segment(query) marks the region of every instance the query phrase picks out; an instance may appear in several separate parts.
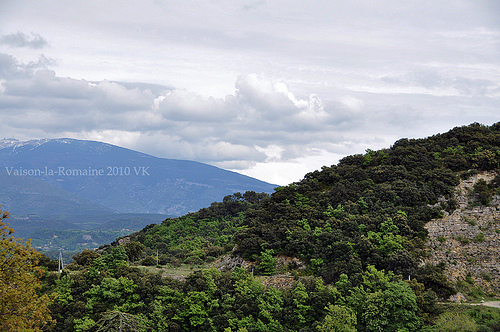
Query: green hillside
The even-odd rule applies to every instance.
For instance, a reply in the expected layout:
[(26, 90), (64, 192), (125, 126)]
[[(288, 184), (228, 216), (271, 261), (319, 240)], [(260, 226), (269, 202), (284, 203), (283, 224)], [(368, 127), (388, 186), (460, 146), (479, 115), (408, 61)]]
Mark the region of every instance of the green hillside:
[[(476, 124), (455, 128), (448, 132), (423, 139), (401, 139), (389, 148), (346, 157), (337, 164), (305, 175), (303, 180), (275, 190), (272, 195), (249, 192), (231, 195), (208, 207), (181, 217), (165, 219), (160, 225), (152, 225), (94, 251), (84, 251), (74, 256), (74, 260), (63, 274), (46, 274), (44, 282), (46, 292), (56, 291), (60, 294), (50, 309), (57, 322), (51, 329), (56, 331), (109, 329), (125, 316), (138, 330), (169, 331), (453, 331), (449, 320), (464, 327), (463, 331), (496, 331), (500, 326), (500, 312), (496, 309), (438, 304), (456, 292), (456, 286), (448, 281), (443, 273), (446, 261), (439, 265), (421, 264), (428, 255), (426, 223), (456, 209), (454, 186), (475, 172), (490, 170), (498, 171), (500, 164), (500, 122), (491, 126)], [(478, 184), (470, 194), (478, 205), (489, 204), (491, 196), (500, 194), (500, 175), (490, 182)], [(167, 277), (161, 274), (180, 266), (186, 271), (186, 263), (194, 272), (187, 276)], [(197, 269), (213, 263), (219, 268)], [(220, 266), (222, 256), (229, 265)], [(45, 266), (54, 266), (48, 260)]]

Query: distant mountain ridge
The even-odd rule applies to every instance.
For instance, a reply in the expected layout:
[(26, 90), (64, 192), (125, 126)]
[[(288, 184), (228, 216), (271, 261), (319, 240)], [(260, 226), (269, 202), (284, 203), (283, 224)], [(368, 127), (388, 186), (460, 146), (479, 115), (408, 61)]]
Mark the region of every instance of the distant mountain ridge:
[[(18, 236), (33, 236), (27, 230), (51, 227), (51, 221), (61, 229), (99, 229), (99, 225), (120, 220), (120, 227), (124, 228), (139, 229), (154, 220), (159, 223), (167, 216), (174, 217), (196, 211), (237, 192), (253, 191), (271, 193), (276, 186), (250, 177), (198, 162), (154, 157), (143, 153), (101, 142), (63, 138), (22, 141), (11, 139), (0, 140), (0, 199), (1, 209), (9, 212), (14, 216), (11, 220), (21, 232)], [(27, 216), (36, 223), (21, 222)], [(103, 215), (112, 216), (103, 221)]]
[[(66, 139), (42, 139), (21, 142), (12, 139), (0, 140), (0, 169), (4, 175), (15, 178), (18, 182), (29, 181), (25, 176), (30, 176), (115, 212), (128, 213), (156, 213), (174, 215), (179, 215), (198, 210), (230, 194), (247, 191), (271, 192), (276, 186), (250, 177), (194, 161), (160, 158), (102, 142)], [(0, 204), (5, 199), (0, 198)]]

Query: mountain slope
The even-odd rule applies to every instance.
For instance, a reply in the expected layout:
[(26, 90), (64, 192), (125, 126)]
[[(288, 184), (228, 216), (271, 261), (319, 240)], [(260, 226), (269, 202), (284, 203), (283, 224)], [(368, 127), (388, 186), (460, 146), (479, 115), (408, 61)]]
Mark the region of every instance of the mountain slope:
[[(100, 142), (65, 139), (46, 139), (23, 142), (12, 140), (0, 140), (0, 169), (6, 172), (8, 176), (15, 177), (22, 182), (21, 174), (32, 175), (38, 179), (113, 211), (125, 213), (155, 213), (173, 215), (181, 215), (208, 206), (211, 202), (222, 199), (226, 195), (249, 190), (260, 192), (271, 192), (275, 186), (246, 176), (197, 162), (159, 158), (127, 149)], [(10, 204), (4, 204), (7, 210)]]
[[(128, 295), (102, 296), (112, 282), (116, 284), (126, 281), (136, 298), (129, 295), (131, 314), (146, 317), (155, 331), (170, 329), (181, 331), (224, 331), (242, 329), (253, 331), (305, 331), (338, 329), (344, 331), (414, 331), (439, 329), (451, 318), (453, 327), (471, 326), (470, 330), (497, 331), (500, 324), (499, 312), (481, 307), (448, 306), (442, 303), (458, 290), (477, 300), (500, 294), (498, 271), (498, 215), (500, 191), (500, 123), (490, 126), (475, 124), (423, 139), (398, 141), (390, 148), (344, 158), (338, 164), (307, 174), (302, 181), (278, 189), (270, 196), (249, 192), (227, 196), (221, 202), (181, 217), (165, 219), (160, 225), (151, 225), (98, 250), (81, 252), (67, 268), (76, 270), (66, 275), (75, 282), (64, 281), (74, 298), (54, 306), (54, 313), (72, 318), (58, 321), (58, 331), (73, 329), (72, 323), (92, 320), (97, 321), (103, 314), (117, 308), (114, 299), (125, 299)], [(218, 268), (194, 271), (195, 266), (211, 262)], [(150, 265), (151, 275), (133, 264)], [(160, 277), (160, 271), (176, 278)], [(181, 266), (174, 275), (171, 266)], [(143, 306), (132, 307), (140, 299)], [(334, 325), (343, 319), (347, 324)], [(125, 266), (128, 259), (132, 266)]]
[[(366, 154), (349, 156), (341, 160), (338, 164), (307, 174), (302, 181), (281, 188), (267, 200), (263, 200), (258, 206), (247, 211), (241, 229), (235, 237), (239, 252), (245, 257), (252, 259), (262, 256), (263, 249), (272, 250), (277, 254), (304, 258), (326, 282), (336, 281), (343, 272), (351, 275), (360, 273), (369, 264), (381, 269), (391, 270), (406, 277), (419, 275), (421, 280), (443, 296), (450, 293), (449, 287), (438, 280), (422, 280), (428, 272), (423, 273), (418, 263), (426, 254), (425, 241), (427, 237), (426, 223), (458, 209), (455, 191), (461, 177), (468, 176), (470, 168), (480, 171), (496, 170), (500, 165), (500, 122), (491, 126), (476, 124), (455, 128), (446, 133), (422, 139), (400, 139), (390, 148), (377, 151), (368, 150)], [(498, 190), (498, 184), (487, 190)]]
[[(498, 244), (500, 240), (500, 191), (498, 187), (500, 183), (500, 173), (493, 171), (475, 173), (465, 179), (461, 179), (460, 183), (455, 189), (458, 208), (451, 213), (445, 213), (444, 218), (434, 219), (425, 225), (429, 233), (427, 245), (431, 250), (431, 255), (426, 259), (430, 262), (436, 264), (443, 262), (447, 263), (445, 273), (450, 280), (458, 284), (460, 290), (465, 293), (468, 289), (478, 286), (487, 294), (499, 292), (500, 288), (499, 266), (500, 248)], [(488, 185), (490, 197), (485, 200), (486, 204), (481, 204), (477, 191), (478, 185), (482, 181)]]
[(13, 215), (39, 215), (63, 216), (70, 211), (73, 214), (92, 216), (114, 213), (114, 211), (110, 209), (76, 195), (55, 185), (33, 177), (20, 175), (18, 176), (9, 175), (5, 169), (0, 169), (0, 194), (2, 207), (7, 210)]

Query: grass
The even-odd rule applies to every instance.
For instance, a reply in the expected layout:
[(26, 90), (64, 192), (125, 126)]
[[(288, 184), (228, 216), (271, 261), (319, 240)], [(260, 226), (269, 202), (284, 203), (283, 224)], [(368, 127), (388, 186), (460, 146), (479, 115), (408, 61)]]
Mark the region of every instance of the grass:
[(173, 277), (185, 277), (197, 270), (203, 269), (207, 269), (211, 267), (211, 265), (207, 263), (204, 264), (196, 265), (181, 264), (181, 266), (177, 267), (168, 264), (161, 266), (137, 266), (139, 269), (154, 273), (160, 273), (164, 276)]
[(498, 331), (500, 327), (500, 309), (479, 305), (473, 305), (464, 303), (462, 304), (448, 304), (442, 305), (441, 309), (442, 311), (455, 312), (465, 314), (473, 318), (477, 325), (479, 331)]

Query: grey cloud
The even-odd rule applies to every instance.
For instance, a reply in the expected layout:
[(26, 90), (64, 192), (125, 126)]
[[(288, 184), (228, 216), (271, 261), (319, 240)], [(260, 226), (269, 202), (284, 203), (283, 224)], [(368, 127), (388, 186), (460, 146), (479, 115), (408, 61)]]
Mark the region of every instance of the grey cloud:
[(266, 4), (266, 0), (258, 0), (256, 1), (252, 1), (252, 2), (245, 5), (243, 7), (244, 10), (249, 10), (254, 9), (258, 7), (262, 6)]
[(8, 46), (21, 48), (25, 47), (33, 49), (41, 49), (48, 46), (48, 41), (40, 35), (32, 32), (31, 37), (21, 32), (13, 33), (6, 35), (0, 36), (0, 44), (8, 45)]
[(182, 90), (174, 90), (158, 98), (159, 101), (158, 108), (164, 118), (171, 120), (197, 122), (206, 122), (219, 121), (226, 122), (233, 116), (228, 111), (224, 104), (224, 101), (220, 99), (210, 98), (204, 98), (201, 96), (194, 93)]
[(0, 92), (0, 122), (7, 123), (14, 128), (41, 130), (53, 136), (59, 133), (75, 133), (113, 131), (134, 132), (161, 137), (161, 147), (165, 150), (175, 153), (178, 157), (238, 165), (243, 165), (249, 161), (255, 162), (264, 161), (267, 157), (256, 146), (299, 144), (311, 141), (315, 130), (322, 129), (321, 121), (329, 117), (319, 97), (315, 95), (305, 98), (296, 97), (284, 82), (276, 82), (253, 75), (242, 76), (237, 80), (235, 94), (220, 98), (206, 98), (194, 93), (182, 90), (172, 90), (160, 95), (155, 94), (146, 86), (133, 88), (133, 83), (127, 84), (128, 88), (118, 83), (106, 81), (94, 82), (57, 77), (54, 71), (43, 69), (31, 74), (25, 65), (19, 64), (11, 58), (7, 58), (10, 68), (16, 68), (20, 74), (3, 82)]
[[(65, 136), (113, 141), (121, 137), (131, 147), (160, 156), (201, 161), (234, 167), (245, 167), (257, 162), (288, 160), (306, 155), (315, 155), (321, 150), (345, 155), (350, 148), (388, 146), (393, 142), (386, 142), (382, 137), (407, 135), (429, 125), (425, 121), (431, 116), (438, 120), (457, 115), (449, 112), (460, 96), (423, 96), (352, 91), (323, 100), (323, 95), (298, 96), (284, 81), (271, 80), (254, 74), (239, 76), (235, 83), (235, 92), (223, 98), (206, 97), (184, 90), (153, 88), (143, 84), (102, 81), (96, 82), (58, 77), (53, 71), (42, 69), (35, 72), (26, 65), (18, 63), (14, 58), (0, 55), (3, 81), (0, 87), (0, 123), (6, 123), (12, 132), (24, 132), (29, 129), (52, 137)], [(428, 88), (452, 85), (466, 89), (475, 86), (478, 91), (472, 91), (478, 98), (484, 89), (491, 89), (488, 81), (449, 79), (432, 71), (407, 75), (395, 75), (383, 78), (382, 83), (395, 85), (424, 86)], [(460, 104), (471, 108), (480, 101), (471, 99)], [(482, 103), (490, 102), (492, 108), (498, 101), (482, 98)], [(473, 116), (472, 111), (462, 111), (469, 117)], [(275, 155), (268, 155), (273, 149), (280, 152)]]
[(434, 92), (438, 94), (440, 90), (445, 94), (455, 94), (469, 97), (474, 96), (481, 96), (496, 95), (500, 89), (500, 86), (495, 82), (485, 79), (478, 79), (459, 76), (448, 76), (435, 70), (419, 70), (398, 75), (388, 75), (381, 78), (381, 81), (394, 85), (405, 87), (422, 87), (429, 90), (425, 93), (434, 93), (430, 90), (438, 90)]
[(161, 119), (151, 112), (154, 96), (150, 90), (128, 89), (116, 83), (103, 81), (98, 84), (94, 84), (84, 80), (57, 77), (53, 71), (47, 70), (38, 70), (34, 75), (23, 65), (16, 66), (16, 62), (8, 58), (6, 63), (11, 65), (8, 71), (9, 75), (2, 75), (11, 78), (4, 81), (0, 87), (0, 108), (3, 120), (21, 127), (44, 128), (48, 131), (78, 131), (99, 130), (107, 128), (133, 130), (140, 128), (154, 128), (161, 124)]
[[(103, 139), (166, 157), (183, 158), (241, 167), (260, 161), (280, 162), (320, 151), (343, 155), (388, 146), (401, 137), (420, 137), (472, 122), (491, 123), (498, 120), (500, 88), (499, 75), (499, 4), (493, 0), (442, 0), (407, 2), (355, 0), (310, 2), (293, 0), (188, 1), (154, 0), (121, 7), (114, 1), (81, 3), (76, 13), (72, 1), (34, 2), (20, 0), (11, 2), (11, 11), (0, 11), (5, 34), (23, 27), (28, 31), (42, 31), (54, 45), (47, 54), (62, 60), (59, 74), (91, 78), (97, 82), (59, 77), (49, 70), (57, 63), (45, 55), (33, 61), (33, 47), (47, 47), (47, 40), (36, 34), (15, 34), (0, 36), (1, 49), (19, 48), (15, 53), (27, 60), (24, 65), (8, 55), (0, 55), (0, 126), (5, 134), (34, 131), (32, 135)], [(119, 82), (124, 79), (171, 83), (186, 89)], [(17, 15), (26, 5), (31, 8), (22, 15)], [(89, 18), (79, 21), (77, 14)]]
[(43, 68), (47, 68), (50, 66), (54, 66), (58, 65), (58, 61), (49, 57), (45, 56), (44, 54), (40, 54), (37, 61), (31, 61), (26, 65), (26, 69), (31, 70), (37, 70)]
[[(124, 87), (128, 90), (138, 89), (142, 91), (149, 90), (155, 95), (160, 95), (172, 90), (176, 89), (172, 86), (162, 85), (143, 82), (132, 82), (114, 81), (110, 81), (111, 83), (115, 83)], [(98, 84), (101, 82), (90, 82), (94, 84)]]
[(319, 96), (312, 95), (306, 100), (297, 98), (284, 82), (274, 82), (253, 74), (239, 77), (235, 84), (236, 91), (234, 95), (228, 95), (224, 98), (206, 98), (191, 92), (180, 90), (174, 90), (158, 98), (158, 111), (165, 119), (177, 121), (188, 121), (192, 123), (216, 123), (220, 126), (225, 123), (240, 129), (247, 128), (257, 128), (272, 131), (288, 130), (292, 128), (302, 131), (317, 129), (316, 122), (329, 116), (324, 110)]
[(0, 79), (9, 79), (21, 77), (26, 76), (26, 71), (21, 68), (19, 68), (19, 64), (17, 60), (11, 55), (5, 54), (0, 53)]
[(46, 68), (49, 66), (55, 65), (58, 63), (56, 61), (44, 55), (40, 55), (37, 61), (32, 61), (27, 64), (18, 63), (17, 59), (10, 55), (2, 53), (0, 53), (0, 79), (5, 79), (9, 80), (23, 78), (28, 78), (32, 77), (35, 71), (39, 69)]
[[(236, 95), (239, 103), (254, 110), (262, 116), (268, 119), (273, 120), (280, 118), (284, 115), (290, 115), (298, 110), (297, 108), (287, 94), (289, 92), (287, 87), (283, 83), (277, 82), (272, 82), (268, 80), (261, 79), (256, 75), (249, 75), (245, 76), (240, 76), (235, 84), (236, 88)], [(272, 110), (272, 112), (268, 112), (268, 110)]]
[(453, 87), (459, 91), (462, 95), (471, 96), (485, 96), (494, 94), (498, 95), (500, 91), (500, 86), (491, 81), (484, 79), (472, 79), (461, 77), (457, 77), (453, 83)]

